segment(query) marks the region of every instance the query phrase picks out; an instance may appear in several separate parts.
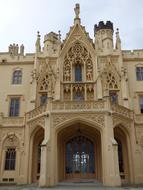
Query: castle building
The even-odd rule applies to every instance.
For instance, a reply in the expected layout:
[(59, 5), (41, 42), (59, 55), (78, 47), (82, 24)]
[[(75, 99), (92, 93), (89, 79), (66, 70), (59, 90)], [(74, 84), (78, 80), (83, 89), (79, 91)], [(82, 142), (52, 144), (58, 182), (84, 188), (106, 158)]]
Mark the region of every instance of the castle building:
[(95, 179), (107, 186), (119, 186), (123, 184), (139, 184), (143, 183), (143, 50), (122, 50), (119, 32), (117, 28), (115, 43), (113, 39), (114, 31), (112, 22), (108, 21), (105, 23), (102, 21), (94, 27), (94, 39), (91, 39), (85, 29), (81, 24), (79, 4), (76, 3), (74, 23), (64, 41), (61, 41), (61, 35), (51, 32), (45, 35), (43, 47), (41, 47), (40, 36), (39, 31), (37, 36), (35, 53), (25, 54), (23, 45), (20, 46), (15, 44), (9, 46), (8, 52), (1, 52), (0, 55), (0, 160), (0, 183), (11, 183), (22, 184), (39, 183), (40, 186), (53, 186), (62, 180)]

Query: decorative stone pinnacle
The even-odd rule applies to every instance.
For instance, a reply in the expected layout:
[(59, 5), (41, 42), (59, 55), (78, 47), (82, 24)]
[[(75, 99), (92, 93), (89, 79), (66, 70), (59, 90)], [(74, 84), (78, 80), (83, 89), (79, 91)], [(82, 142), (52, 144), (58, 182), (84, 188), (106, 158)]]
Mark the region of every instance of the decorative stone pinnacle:
[(75, 13), (75, 19), (79, 19), (80, 9), (80, 5), (78, 4), (76, 4), (74, 9)]
[(119, 32), (119, 28), (116, 29), (116, 34), (120, 33)]
[(37, 31), (37, 38), (35, 46), (36, 46), (36, 52), (41, 52), (40, 38), (40, 33), (41, 32)]
[(40, 33), (41, 32), (37, 31), (37, 37), (40, 37)]
[(61, 31), (59, 30), (58, 32), (59, 40), (61, 40)]

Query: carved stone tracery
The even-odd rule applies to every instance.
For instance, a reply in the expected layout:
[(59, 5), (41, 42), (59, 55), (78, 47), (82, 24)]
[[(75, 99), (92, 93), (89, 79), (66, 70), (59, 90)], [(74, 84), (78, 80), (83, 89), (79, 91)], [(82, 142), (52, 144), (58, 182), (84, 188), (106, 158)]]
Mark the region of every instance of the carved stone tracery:
[(115, 67), (114, 63), (112, 63), (112, 59), (109, 57), (105, 59), (102, 59), (106, 62), (103, 63), (104, 66), (102, 74), (103, 83), (103, 87), (104, 89), (113, 90), (119, 90), (120, 88), (120, 81), (121, 79)]
[(103, 128), (104, 124), (104, 115), (102, 114), (78, 114), (78, 117), (77, 114), (56, 114), (54, 115), (53, 116), (53, 127), (57, 127), (57, 126), (62, 124), (62, 123), (64, 124), (65, 122), (69, 120), (69, 121), (74, 119), (77, 120), (75, 119), (80, 119), (84, 121), (86, 119), (88, 121), (94, 122), (96, 126), (97, 125), (102, 126)]
[(76, 64), (85, 65), (86, 73), (86, 80), (91, 81), (93, 80), (93, 64), (90, 53), (87, 50), (80, 42), (76, 42), (69, 50), (64, 59), (63, 74), (64, 75), (63, 78), (64, 81), (71, 81), (72, 79), (72, 70), (75, 70), (73, 69), (72, 69)]
[(46, 60), (47, 61), (41, 61), (39, 64), (39, 70), (37, 74), (37, 78), (38, 92), (46, 93), (50, 96), (54, 96), (53, 95), (55, 91), (56, 75), (54, 72), (54, 71), (51, 65), (50, 66), (50, 62)]

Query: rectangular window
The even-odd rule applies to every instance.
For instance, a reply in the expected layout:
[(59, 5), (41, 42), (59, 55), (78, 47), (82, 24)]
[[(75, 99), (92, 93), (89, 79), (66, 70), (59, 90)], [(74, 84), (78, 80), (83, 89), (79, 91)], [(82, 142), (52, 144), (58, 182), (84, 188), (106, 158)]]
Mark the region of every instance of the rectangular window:
[(13, 75), (12, 84), (21, 84), (22, 82), (22, 71), (21, 70), (17, 70), (13, 72)]
[(143, 95), (141, 96), (140, 97), (140, 113), (143, 113)]
[(110, 98), (112, 103), (118, 103), (118, 97), (117, 92), (111, 91), (109, 93)]
[(8, 148), (6, 152), (5, 163), (5, 170), (15, 170), (16, 156), (16, 152), (15, 148)]
[(41, 106), (46, 104), (47, 102), (47, 94), (42, 94), (40, 97), (40, 104)]
[(10, 110), (9, 115), (10, 117), (14, 117), (19, 116), (20, 100), (20, 98), (18, 97), (14, 97), (10, 99)]
[(136, 77), (138, 81), (143, 81), (143, 67), (136, 67)]

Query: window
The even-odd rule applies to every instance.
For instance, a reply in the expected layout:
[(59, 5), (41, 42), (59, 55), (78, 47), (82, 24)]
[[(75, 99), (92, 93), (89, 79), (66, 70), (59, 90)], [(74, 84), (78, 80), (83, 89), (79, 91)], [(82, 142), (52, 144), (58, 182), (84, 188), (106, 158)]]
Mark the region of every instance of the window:
[(12, 85), (13, 84), (21, 84), (22, 82), (22, 71), (20, 70), (15, 70), (13, 73)]
[(74, 100), (75, 100), (79, 101), (84, 100), (83, 92), (79, 90), (78, 89), (75, 93), (74, 91)]
[(143, 113), (143, 95), (141, 96), (140, 97), (140, 113)]
[(80, 64), (76, 64), (75, 67), (75, 81), (82, 81), (82, 66)]
[(40, 104), (41, 106), (47, 103), (47, 94), (42, 94), (40, 97)]
[(16, 152), (15, 148), (8, 148), (6, 152), (5, 163), (5, 170), (15, 170), (15, 166), (16, 156)]
[(136, 77), (138, 81), (143, 81), (143, 67), (136, 67)]
[(109, 94), (110, 98), (112, 103), (117, 103), (118, 101), (118, 97), (117, 92), (110, 91)]
[(18, 116), (19, 116), (20, 100), (20, 98), (18, 97), (14, 97), (10, 99), (10, 107), (9, 116), (13, 117)]

